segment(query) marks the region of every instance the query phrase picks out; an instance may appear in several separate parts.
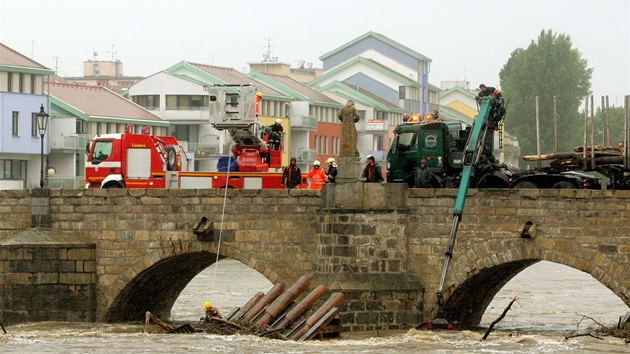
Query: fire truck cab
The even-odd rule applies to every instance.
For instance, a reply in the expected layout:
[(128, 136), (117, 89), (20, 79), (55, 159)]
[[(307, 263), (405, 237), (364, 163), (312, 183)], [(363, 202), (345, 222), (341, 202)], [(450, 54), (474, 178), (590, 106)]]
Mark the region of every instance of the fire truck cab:
[(87, 148), (88, 159), (86, 165), (86, 180), (88, 188), (165, 188), (167, 171), (176, 171), (185, 170), (187, 161), (183, 150), (174, 137), (168, 136), (151, 136), (149, 127), (144, 127), (141, 134), (133, 134), (132, 126), (128, 125), (123, 134), (104, 134), (98, 135)]

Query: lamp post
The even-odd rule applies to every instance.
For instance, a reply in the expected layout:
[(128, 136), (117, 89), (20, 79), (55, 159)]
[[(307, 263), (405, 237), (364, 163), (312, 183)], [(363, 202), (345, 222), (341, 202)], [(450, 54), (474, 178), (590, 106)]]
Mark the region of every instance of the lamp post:
[(41, 158), (40, 181), (40, 187), (43, 188), (44, 184), (44, 167), (43, 169), (44, 163), (44, 136), (46, 131), (49, 115), (45, 111), (42, 103), (40, 110), (40, 112), (36, 115), (38, 128), (41, 139)]

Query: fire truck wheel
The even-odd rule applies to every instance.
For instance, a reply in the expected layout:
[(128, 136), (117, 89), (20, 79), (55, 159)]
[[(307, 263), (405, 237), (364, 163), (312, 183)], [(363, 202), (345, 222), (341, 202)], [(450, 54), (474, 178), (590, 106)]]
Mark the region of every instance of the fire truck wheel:
[(168, 171), (176, 171), (177, 169), (177, 154), (175, 148), (171, 146), (166, 146), (165, 150), (167, 154), (167, 167)]
[(116, 188), (124, 188), (120, 183), (113, 181), (111, 182), (109, 182), (102, 187), (103, 189)]

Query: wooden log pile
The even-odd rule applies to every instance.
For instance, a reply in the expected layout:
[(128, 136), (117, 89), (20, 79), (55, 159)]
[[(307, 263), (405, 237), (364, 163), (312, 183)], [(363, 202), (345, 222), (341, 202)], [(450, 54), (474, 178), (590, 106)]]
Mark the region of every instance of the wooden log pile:
[[(310, 284), (310, 278), (303, 276), (289, 288), (285, 290), (282, 283), (275, 284), (266, 295), (261, 292), (255, 294), (244, 306), (235, 308), (225, 318), (213, 317), (207, 321), (203, 320), (196, 324), (186, 324), (175, 327), (161, 320), (149, 312), (146, 313), (146, 324), (151, 320), (168, 333), (188, 333), (201, 332), (225, 335), (232, 335), (236, 334), (253, 335), (275, 339), (289, 339), (299, 341), (309, 340), (317, 337), (322, 338), (328, 338), (335, 337), (333, 331), (340, 331), (341, 327), (337, 318), (339, 307), (345, 299), (343, 293), (335, 292), (309, 317), (296, 324), (295, 322), (326, 292), (326, 287), (322, 285), (316, 286), (303, 300), (291, 307), (294, 301), (307, 290)], [(334, 320), (338, 321), (332, 326), (326, 327)], [(290, 331), (285, 336), (284, 331)], [(289, 328), (294, 324), (293, 329)]]

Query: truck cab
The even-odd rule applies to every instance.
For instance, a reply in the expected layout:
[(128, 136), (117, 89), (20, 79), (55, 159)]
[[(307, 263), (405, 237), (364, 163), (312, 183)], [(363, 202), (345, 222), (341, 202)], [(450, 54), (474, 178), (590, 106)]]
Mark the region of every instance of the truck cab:
[[(457, 122), (413, 122), (401, 124), (394, 129), (394, 138), (387, 156), (387, 183), (407, 183), (411, 188), (415, 182), (415, 172), (419, 162), (423, 159), (427, 161), (427, 166), (436, 177), (452, 174), (452, 168), (461, 168), (461, 151), (456, 150), (457, 144), (464, 145), (466, 140), (466, 130), (462, 130), (462, 124)], [(441, 181), (437, 178), (436, 182)]]
[(86, 178), (87, 188), (166, 188), (167, 171), (178, 171), (182, 169), (182, 159), (185, 164), (185, 154), (174, 137), (166, 136), (152, 136), (148, 127), (143, 128), (143, 134), (133, 134), (129, 126), (123, 134), (105, 134), (97, 135), (87, 148)]

